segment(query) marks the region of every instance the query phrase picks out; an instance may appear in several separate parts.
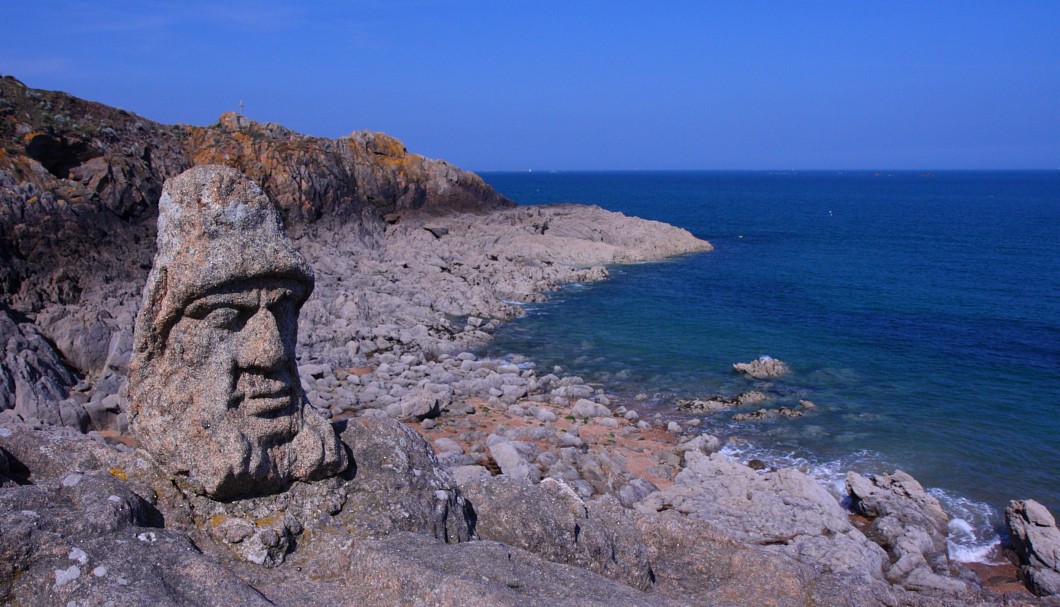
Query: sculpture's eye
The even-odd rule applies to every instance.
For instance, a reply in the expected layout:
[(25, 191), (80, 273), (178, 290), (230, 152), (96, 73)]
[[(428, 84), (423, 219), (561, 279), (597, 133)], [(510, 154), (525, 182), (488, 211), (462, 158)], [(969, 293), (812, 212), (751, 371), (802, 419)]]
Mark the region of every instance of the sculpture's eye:
[(223, 306), (218, 306), (210, 310), (203, 319), (211, 326), (216, 328), (232, 330), (237, 329), (240, 324), (242, 314), (239, 309), (233, 307)]

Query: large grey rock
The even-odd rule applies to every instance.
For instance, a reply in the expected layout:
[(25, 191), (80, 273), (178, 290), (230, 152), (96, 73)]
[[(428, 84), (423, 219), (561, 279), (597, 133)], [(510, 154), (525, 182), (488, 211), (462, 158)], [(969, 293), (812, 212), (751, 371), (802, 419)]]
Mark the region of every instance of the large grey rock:
[(339, 517), (363, 533), (382, 535), (396, 531), (410, 531), (432, 535), (442, 540), (452, 542), (464, 541), (471, 537), (469, 509), (450, 473), (441, 466), (429, 444), (418, 434), (406, 426), (387, 417), (365, 416), (346, 421), (340, 437), (350, 451), (354, 464), (345, 475), (353, 477), (345, 484), (348, 495), (346, 505)]
[(1006, 523), (1011, 543), (1020, 560), (1021, 572), (1029, 589), (1040, 596), (1060, 595), (1060, 531), (1052, 514), (1041, 504), (1033, 500), (1012, 500), (1006, 510)]
[(83, 429), (87, 426), (88, 415), (78, 403), (63, 402), (70, 390), (78, 381), (77, 377), (36, 326), (31, 323), (18, 320), (9, 309), (0, 304), (0, 411), (11, 410), (13, 415), (26, 421), (37, 420), (41, 423)]
[(496, 436), (497, 440), (492, 440), (487, 444), (490, 454), (496, 462), (502, 473), (509, 478), (516, 481), (533, 483), (541, 480), (541, 472), (527, 457), (520, 448), (526, 451), (533, 448), (531, 444), (520, 441), (510, 441)]
[[(581, 568), (550, 562), (525, 550), (492, 541), (445, 544), (417, 534), (396, 533), (384, 538), (360, 539), (351, 543), (346, 537), (320, 534), (314, 541), (315, 550), (294, 553), (279, 575), (254, 574), (253, 583), (268, 599), (285, 606), (317, 605), (354, 605), (398, 607), (609, 607), (617, 605), (632, 607), (679, 607), (689, 602), (638, 590)], [(296, 567), (313, 575), (296, 574)]]
[(255, 589), (198, 548), (182, 533), (160, 527), (164, 519), (147, 500), (131, 490), (134, 486), (103, 470), (85, 470), (83, 474), (71, 472), (60, 479), (36, 476), (38, 483), (0, 489), (0, 603), (18, 605), (217, 605), (271, 605)]
[(864, 532), (887, 549), (892, 561), (887, 567), (887, 578), (910, 589), (921, 590), (933, 589), (959, 591), (965, 587), (963, 582), (950, 576), (956, 572), (948, 557), (946, 540), (950, 516), (943, 511), (937, 499), (927, 493), (913, 477), (898, 469), (893, 475), (874, 475), (868, 478), (853, 472), (847, 474), (846, 485), (853, 510), (873, 520)]
[(653, 577), (646, 550), (636, 531), (631, 513), (610, 499), (586, 503), (562, 481), (546, 477), (538, 486), (521, 483), (499, 476), (469, 481), (460, 486), (474, 509), (476, 517), (475, 532), (480, 539), (497, 541), (527, 550), (550, 561), (579, 566), (642, 590), (651, 589)]
[(605, 406), (583, 398), (578, 400), (572, 408), (571, 415), (577, 419), (586, 419), (598, 417), (610, 417), (611, 411)]
[(133, 415), (130, 425), (142, 444), (166, 469), (184, 479), (189, 489), (221, 500), (278, 492), (296, 480), (315, 480), (333, 475), (346, 468), (346, 457), (329, 423), (307, 408), (295, 361), (298, 310), (313, 290), (313, 271), (283, 233), (278, 212), (262, 191), (233, 168), (202, 165), (166, 181), (159, 207), (158, 251), (144, 290), (144, 301), (136, 321), (135, 352), (128, 386)]
[[(637, 526), (652, 562), (656, 591), (675, 598), (687, 599), (693, 597), (694, 605), (756, 605), (776, 607), (801, 607), (811, 603), (814, 574), (813, 568), (780, 554), (739, 543), (707, 521), (669, 511), (655, 515), (638, 517)], [(818, 604), (836, 605), (840, 603), (829, 601)]]
[(870, 541), (850, 523), (847, 514), (831, 494), (811, 478), (795, 469), (783, 469), (772, 472), (759, 473), (718, 453), (708, 456), (697, 450), (685, 452), (686, 466), (677, 476), (671, 487), (647, 496), (636, 508), (642, 512), (654, 512), (672, 509), (698, 519), (710, 521), (740, 541), (763, 546), (829, 572), (850, 574), (865, 580), (881, 579), (887, 555), (880, 547)]

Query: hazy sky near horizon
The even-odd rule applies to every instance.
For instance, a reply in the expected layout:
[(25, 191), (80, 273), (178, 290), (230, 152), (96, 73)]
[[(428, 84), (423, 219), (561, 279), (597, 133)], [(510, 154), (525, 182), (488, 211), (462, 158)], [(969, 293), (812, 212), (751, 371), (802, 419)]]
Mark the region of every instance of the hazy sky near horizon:
[(1052, 1), (730, 1), (347, 1), (91, 1), (10, 2), (3, 9), (0, 73), (17, 77), (31, 87), (57, 90), (120, 107), (164, 123), (209, 124), (244, 101), (246, 116), (317, 136), (335, 137), (360, 129), (383, 131), (404, 141), (409, 150), (475, 170), (784, 169), (1060, 169), (1060, 2)]

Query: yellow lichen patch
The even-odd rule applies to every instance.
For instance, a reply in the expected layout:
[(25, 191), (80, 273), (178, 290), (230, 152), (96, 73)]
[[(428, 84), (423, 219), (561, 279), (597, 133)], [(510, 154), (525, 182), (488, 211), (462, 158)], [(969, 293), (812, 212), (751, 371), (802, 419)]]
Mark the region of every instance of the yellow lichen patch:
[(256, 519), (254, 522), (257, 527), (265, 527), (273, 525), (279, 521), (279, 516), (275, 515), (270, 515), (260, 519)]
[(217, 514), (210, 516), (207, 520), (207, 524), (213, 527), (219, 526), (227, 520), (229, 516), (222, 514)]
[(115, 467), (109, 468), (108, 472), (114, 477), (124, 481), (129, 479), (128, 478), (124, 470), (120, 467)]

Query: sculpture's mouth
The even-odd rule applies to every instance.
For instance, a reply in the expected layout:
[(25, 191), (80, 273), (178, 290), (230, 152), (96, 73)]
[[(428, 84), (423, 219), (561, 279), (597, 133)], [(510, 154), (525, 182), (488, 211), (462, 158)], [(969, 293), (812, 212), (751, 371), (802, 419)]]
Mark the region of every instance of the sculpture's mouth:
[(295, 387), (292, 383), (281, 378), (270, 377), (254, 373), (242, 372), (237, 383), (234, 399), (246, 415), (263, 418), (273, 418), (291, 414), (295, 409)]

